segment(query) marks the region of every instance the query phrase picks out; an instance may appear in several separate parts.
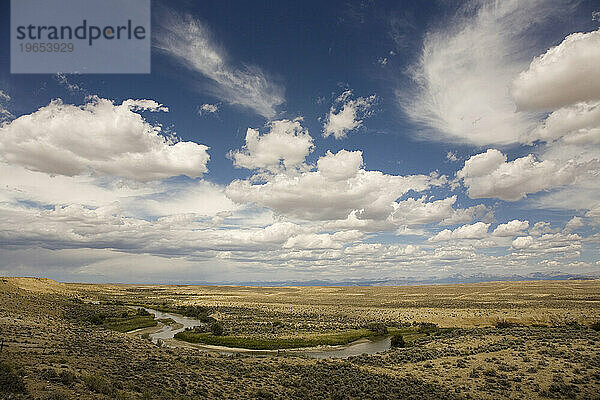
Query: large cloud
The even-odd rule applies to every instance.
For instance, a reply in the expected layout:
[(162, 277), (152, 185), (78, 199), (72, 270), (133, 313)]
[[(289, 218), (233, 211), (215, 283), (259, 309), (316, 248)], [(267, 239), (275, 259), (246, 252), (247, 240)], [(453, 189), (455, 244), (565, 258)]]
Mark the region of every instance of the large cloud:
[(119, 203), (125, 215), (141, 218), (154, 218), (173, 214), (191, 213), (213, 218), (220, 213), (233, 211), (239, 208), (224, 195), (224, 187), (204, 180), (185, 179), (156, 181), (144, 183), (126, 182), (117, 178), (98, 177), (83, 175), (71, 177), (58, 175), (52, 176), (44, 173), (31, 171), (19, 166), (5, 164), (0, 162), (0, 203), (15, 204), (26, 202), (47, 206), (77, 204), (93, 208)]
[(257, 130), (248, 127), (244, 146), (241, 150), (229, 152), (229, 156), (233, 159), (235, 166), (250, 169), (261, 169), (273, 171), (293, 168), (304, 162), (305, 158), (313, 149), (313, 141), (307, 130), (302, 127), (300, 118), (292, 121), (288, 120), (273, 121), (269, 125), (270, 131), (262, 135)]
[(434, 185), (440, 185), (445, 182), (445, 178), (423, 175), (402, 176), (388, 175), (378, 171), (368, 171), (362, 168), (362, 153), (342, 150), (336, 154), (329, 153), (318, 160), (316, 170), (293, 174), (282, 172), (269, 177), (265, 183), (257, 183), (252, 180), (235, 180), (226, 188), (226, 195), (236, 202), (243, 203), (253, 203), (270, 208), (278, 213), (292, 217), (310, 220), (329, 220), (344, 219), (353, 211), (357, 212), (362, 219), (386, 219), (394, 209), (395, 201), (404, 194), (412, 190), (419, 192), (425, 190)]
[(529, 63), (533, 49), (530, 41), (532, 28), (543, 26), (550, 16), (557, 17), (557, 13), (568, 15), (571, 7), (557, 1), (535, 0), (524, 2), (509, 0), (500, 2), (482, 1), (470, 1), (438, 29), (427, 32), (419, 59), (408, 71), (416, 86), (414, 90), (404, 87), (397, 91), (400, 105), (408, 116), (428, 129), (422, 131), (434, 137), (440, 136), (478, 145), (491, 144), (505, 144), (517, 142), (522, 134), (528, 132), (536, 125), (535, 115), (515, 112), (515, 104), (507, 88), (512, 81)]
[(539, 161), (532, 154), (507, 162), (507, 156), (495, 149), (489, 149), (487, 152), (472, 156), (456, 174), (457, 178), (462, 179), (467, 189), (468, 195), (472, 198), (497, 198), (510, 201), (520, 200), (530, 193), (534, 193), (573, 183), (579, 176), (598, 169), (598, 160), (579, 162), (572, 160), (563, 163), (555, 160), (547, 160)]
[[(243, 280), (258, 276), (251, 272), (262, 273), (278, 268), (278, 273), (293, 279), (313, 279), (317, 276), (339, 280), (353, 274), (363, 277), (434, 275), (453, 272), (485, 271), (532, 271), (541, 256), (552, 255), (553, 268), (562, 266), (581, 252), (582, 240), (580, 236), (553, 233), (535, 237), (520, 238), (512, 243), (513, 255), (493, 256), (478, 253), (479, 242), (486, 237), (489, 224), (478, 223), (443, 232), (450, 237), (436, 239), (422, 245), (404, 244), (366, 243), (364, 234), (355, 230), (324, 232), (314, 224), (299, 224), (281, 221), (258, 227), (214, 226), (198, 215), (183, 214), (147, 221), (124, 216), (116, 204), (93, 209), (76, 205), (41, 210), (26, 206), (12, 207), (0, 204), (0, 268), (11, 274), (38, 271), (41, 265), (26, 254), (43, 255), (45, 261), (61, 257), (73, 272), (64, 279), (85, 276), (91, 272), (104, 277), (110, 275), (112, 280), (124, 280), (133, 270), (128, 266), (148, 262), (154, 256), (165, 257), (164, 265), (157, 258), (147, 269), (148, 274), (169, 271), (169, 279), (173, 279), (174, 264), (186, 265), (186, 272), (180, 279), (204, 279), (213, 271), (212, 280), (223, 281), (225, 269), (233, 280), (240, 280), (231, 272), (243, 273)], [(67, 253), (69, 249), (81, 249), (74, 258)], [(213, 270), (215, 262), (219, 264), (218, 273)], [(511, 246), (510, 241), (499, 246)], [(203, 268), (198, 275), (197, 268)]]
[(191, 214), (181, 214), (162, 217), (152, 221), (125, 216), (117, 203), (92, 209), (76, 204), (65, 206), (57, 206), (53, 209), (43, 210), (20, 206), (0, 205), (0, 243), (4, 246), (38, 246), (51, 249), (78, 248), (108, 248), (131, 253), (144, 253), (167, 256), (172, 255), (195, 257), (214, 257), (214, 252), (231, 250), (252, 251), (279, 248), (291, 237), (306, 232), (305, 228), (290, 222), (276, 222), (265, 227), (220, 228), (214, 226), (201, 215)]
[(69, 176), (73, 176), (88, 172), (104, 175), (112, 175), (142, 181), (156, 180), (179, 175), (186, 175), (193, 178), (201, 176), (207, 169), (206, 165), (209, 159), (206, 146), (190, 142), (178, 142), (174, 139), (161, 135), (161, 126), (148, 123), (137, 111), (143, 110), (156, 111), (166, 111), (165, 107), (152, 100), (126, 100), (118, 106), (108, 99), (92, 98), (89, 102), (81, 106), (65, 104), (59, 99), (31, 114), (25, 115), (0, 126), (0, 157), (9, 164), (21, 165), (30, 170)]
[(488, 219), (492, 217), (492, 213), (483, 205), (479, 205), (463, 209), (453, 207), (457, 200), (457, 196), (455, 195), (447, 198), (428, 202), (425, 195), (417, 199), (411, 198), (397, 202), (393, 205), (394, 210), (387, 220), (397, 225), (417, 225), (433, 223), (439, 223), (443, 225), (450, 225), (470, 222), (474, 219), (479, 218)]
[(457, 196), (452, 196), (445, 199), (427, 202), (425, 195), (417, 199), (411, 198), (398, 202), (394, 204), (394, 210), (390, 217), (392, 221), (400, 225), (416, 225), (442, 221), (451, 217), (455, 211), (452, 206), (457, 200)]
[(203, 23), (189, 15), (183, 16), (170, 12), (161, 15), (159, 32), (155, 35), (155, 46), (176, 59), (191, 70), (209, 79), (212, 83), (212, 91), (215, 96), (224, 101), (252, 109), (259, 114), (269, 118), (273, 117), (276, 113), (276, 108), (284, 102), (283, 88), (279, 85), (272, 82), (271, 78), (258, 67), (249, 65), (239, 67), (233, 66), (225, 51), (216, 44), (210, 31)]
[(368, 219), (358, 210), (353, 211), (344, 219), (327, 221), (322, 225), (325, 230), (353, 229), (365, 232), (378, 232), (395, 230), (395, 234), (401, 236), (427, 236), (426, 231), (418, 226), (434, 223), (442, 225), (452, 225), (469, 222), (480, 219), (486, 222), (493, 220), (493, 212), (484, 205), (478, 205), (467, 208), (453, 208), (458, 196), (452, 196), (444, 199), (428, 201), (425, 195), (418, 198), (409, 198), (391, 203), (393, 211), (383, 220), (384, 215), (374, 218)]
[(457, 174), (467, 187), (469, 196), (473, 198), (494, 197), (511, 201), (522, 199), (528, 194), (557, 189), (538, 197), (537, 204), (545, 207), (579, 209), (590, 209), (590, 199), (597, 198), (600, 188), (597, 177), (600, 167), (600, 107), (600, 72), (597, 66), (600, 62), (600, 30), (585, 34), (579, 33), (567, 36), (562, 43), (534, 59), (529, 66), (512, 83), (511, 93), (520, 109), (529, 110), (543, 109), (552, 111), (545, 119), (537, 122), (534, 128), (521, 132), (518, 141), (530, 144), (541, 141), (537, 157), (532, 154), (507, 162), (507, 157), (499, 151), (491, 149), (484, 153), (471, 157)]
[(587, 33), (575, 33), (566, 37), (562, 43), (550, 49), (544, 54), (534, 59), (527, 70), (522, 72), (512, 84), (511, 91), (513, 98), (520, 109), (553, 109), (583, 101), (600, 100), (600, 46), (600, 30)]
[(591, 218), (596, 224), (600, 225), (600, 203), (598, 203), (591, 206), (589, 211), (586, 213), (586, 217)]
[(573, 144), (596, 144), (600, 143), (600, 101), (595, 101), (591, 102), (583, 102), (572, 105), (566, 106), (554, 111), (529, 134), (525, 136), (525, 140), (529, 142), (540, 140), (547, 142), (552, 142), (561, 139), (564, 143)]
[(578, 234), (552, 233), (542, 235), (537, 237), (527, 236), (518, 237), (512, 241), (512, 248), (519, 254), (534, 256), (541, 256), (545, 254), (560, 253), (562, 257), (568, 257), (579, 256), (582, 247), (581, 238)]

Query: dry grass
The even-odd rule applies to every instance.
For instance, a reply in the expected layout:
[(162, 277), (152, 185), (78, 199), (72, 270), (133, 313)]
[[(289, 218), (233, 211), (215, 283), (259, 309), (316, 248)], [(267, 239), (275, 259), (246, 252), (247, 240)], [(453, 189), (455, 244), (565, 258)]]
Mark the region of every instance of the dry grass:
[(519, 282), (493, 282), (473, 284), (391, 287), (295, 287), (271, 288), (215, 286), (91, 285), (68, 285), (69, 289), (76, 291), (84, 291), (99, 300), (139, 301), (148, 304), (170, 304), (179, 305), (192, 304), (210, 307), (219, 310), (222, 320), (227, 320), (229, 314), (236, 320), (247, 318), (249, 312), (268, 315), (278, 314), (302, 321), (330, 320), (334, 325), (345, 320), (379, 321), (391, 323), (432, 322), (441, 327), (474, 327), (495, 326), (499, 320), (529, 325), (554, 325), (569, 321), (585, 324), (598, 317), (600, 302), (600, 280), (569, 281)]
[[(169, 398), (272, 398), (291, 399), (316, 398), (364, 399), (407, 398), (423, 399), (454, 398), (499, 399), (524, 398), (562, 398), (595, 399), (600, 391), (600, 334), (588, 326), (600, 320), (600, 281), (498, 282), (479, 284), (411, 287), (277, 288), (60, 284), (47, 280), (5, 278), (0, 281), (0, 331), (7, 345), (0, 357), (11, 360), (23, 378), (28, 395), (10, 394), (15, 398), (46, 398), (54, 393), (61, 398)], [(96, 307), (103, 310), (120, 309), (121, 303), (152, 304), (170, 307), (193, 304), (208, 308), (212, 317), (222, 322), (228, 334), (276, 338), (364, 328), (377, 321), (393, 328), (423, 322), (458, 328), (433, 335), (419, 334), (413, 346), (377, 355), (322, 361), (290, 356), (258, 358), (251, 355), (229, 356), (203, 353), (193, 348), (160, 348), (136, 336), (110, 331), (73, 317)]]

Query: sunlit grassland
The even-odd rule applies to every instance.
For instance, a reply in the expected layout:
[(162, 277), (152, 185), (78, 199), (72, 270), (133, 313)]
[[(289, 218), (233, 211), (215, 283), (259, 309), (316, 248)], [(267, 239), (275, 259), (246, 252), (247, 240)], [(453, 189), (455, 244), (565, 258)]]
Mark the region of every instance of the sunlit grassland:
[(107, 319), (102, 325), (106, 328), (120, 332), (126, 332), (138, 329), (150, 327), (157, 325), (157, 321), (154, 320), (152, 315), (147, 316), (137, 316), (129, 318)]
[(174, 338), (192, 343), (197, 343), (247, 349), (264, 350), (289, 349), (293, 348), (312, 347), (326, 345), (344, 345), (363, 338), (374, 337), (375, 333), (368, 329), (356, 329), (337, 332), (275, 337), (236, 335), (215, 336), (210, 333), (197, 333), (186, 331), (178, 333)]
[[(379, 336), (377, 333), (365, 328), (363, 329), (354, 329), (334, 332), (277, 336), (243, 335), (229, 335), (219, 336), (204, 332), (184, 331), (175, 335), (176, 339), (192, 343), (258, 350), (269, 350), (324, 346), (346, 345), (357, 340), (365, 338), (373, 338)], [(437, 329), (425, 333), (421, 328), (415, 327), (407, 327), (403, 328), (391, 327), (388, 330), (388, 335), (402, 335), (408, 346), (412, 345), (417, 339), (442, 331)]]
[[(0, 278), (0, 328), (10, 366), (4, 368), (5, 375), (29, 391), (15, 398), (108, 398), (112, 399), (255, 398), (338, 398), (475, 399), (492, 400), (519, 397), (530, 399), (571, 398), (584, 400), (598, 398), (600, 380), (598, 372), (600, 333), (600, 281), (526, 282), (420, 287), (299, 287), (277, 288), (141, 285), (104, 285), (62, 284), (45, 280)], [(200, 343), (255, 349), (260, 353), (238, 351), (236, 355), (180, 341), (152, 342), (141, 334), (121, 334), (106, 328), (124, 331), (154, 323), (141, 307), (187, 316), (199, 321), (188, 332)], [(380, 353), (356, 355), (348, 358), (314, 360), (304, 351), (289, 351), (295, 347), (350, 344), (360, 338), (376, 340), (387, 334), (393, 347)], [(260, 349), (279, 349), (285, 352), (283, 357), (269, 356)], [(322, 348), (314, 352), (324, 356), (330, 349)], [(212, 329), (217, 323), (223, 330)]]
[(66, 290), (85, 291), (86, 295), (102, 302), (107, 301), (141, 305), (157, 310), (182, 314), (181, 308), (192, 305), (206, 309), (209, 315), (216, 311), (229, 334), (243, 335), (269, 329), (270, 323), (279, 320), (285, 324), (282, 329), (290, 333), (304, 331), (328, 331), (361, 328), (375, 321), (391, 326), (423, 322), (434, 323), (441, 327), (491, 327), (501, 320), (520, 324), (553, 326), (569, 320), (586, 325), (595, 321), (596, 305), (600, 300), (597, 296), (600, 280), (582, 281), (504, 282), (490, 282), (474, 284), (390, 287), (252, 287), (230, 286), (156, 285), (92, 285), (74, 284), (64, 285)]

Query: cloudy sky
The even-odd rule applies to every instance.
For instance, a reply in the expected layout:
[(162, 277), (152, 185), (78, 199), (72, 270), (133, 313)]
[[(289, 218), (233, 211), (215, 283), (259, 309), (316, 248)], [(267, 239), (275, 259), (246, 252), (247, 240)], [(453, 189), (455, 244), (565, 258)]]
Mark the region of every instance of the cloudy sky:
[(151, 75), (11, 75), (9, 57), (9, 1), (1, 2), (0, 71), (0, 275), (34, 275), (69, 281), (126, 282), (333, 280), (447, 276), (483, 274), (502, 275), (560, 271), (579, 275), (600, 272), (600, 9), (595, 1), (435, 1), (425, 3), (369, 0), (318, 2), (223, 1), (153, 3)]

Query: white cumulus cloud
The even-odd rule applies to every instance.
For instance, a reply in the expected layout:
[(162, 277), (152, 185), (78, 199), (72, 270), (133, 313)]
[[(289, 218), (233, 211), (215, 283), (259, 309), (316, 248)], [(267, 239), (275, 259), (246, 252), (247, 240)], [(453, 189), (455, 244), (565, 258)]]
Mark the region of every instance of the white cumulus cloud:
[(519, 237), (513, 240), (512, 245), (513, 248), (518, 249), (524, 249), (530, 247), (534, 242), (534, 238), (530, 236), (522, 236), (524, 237)]
[(317, 168), (321, 175), (334, 181), (343, 180), (353, 177), (363, 165), (362, 151), (347, 151), (343, 149), (335, 154), (328, 151), (326, 155), (320, 158), (317, 162)]
[(582, 246), (580, 235), (565, 233), (549, 233), (537, 237), (527, 236), (517, 237), (512, 243), (512, 248), (516, 250), (518, 254), (533, 256), (542, 256), (546, 254), (558, 253), (562, 257), (579, 257)]
[(488, 237), (488, 229), (490, 225), (489, 223), (477, 222), (470, 225), (464, 225), (457, 228), (453, 230), (447, 229), (440, 232), (434, 236), (428, 239), (428, 241), (433, 242), (454, 240), (461, 239), (482, 239)]
[(516, 236), (520, 234), (525, 230), (529, 228), (529, 221), (521, 221), (515, 219), (507, 223), (498, 225), (492, 233), (492, 235), (502, 237), (507, 237)]
[(561, 44), (550, 49), (541, 56), (534, 58), (527, 70), (522, 72), (513, 82), (511, 88), (511, 93), (519, 109), (553, 109), (579, 102), (595, 100), (600, 100), (600, 46), (600, 30), (587, 33), (574, 33), (566, 37)]
[(328, 220), (345, 219), (353, 210), (362, 219), (386, 219), (394, 209), (395, 200), (412, 189), (417, 192), (423, 191), (435, 185), (445, 184), (445, 177), (421, 175), (399, 176), (385, 174), (379, 171), (369, 171), (362, 168), (362, 156), (360, 152), (350, 152), (342, 150), (336, 154), (330, 153), (317, 160), (317, 169), (313, 171), (304, 171), (294, 174), (283, 172), (267, 177), (266, 182), (256, 182), (252, 179), (232, 181), (226, 189), (226, 196), (239, 203), (252, 203), (271, 208), (278, 213), (292, 217), (310, 220)]
[(95, 97), (81, 106), (65, 104), (59, 99), (31, 114), (24, 115), (0, 126), (0, 158), (7, 163), (22, 166), (30, 170), (69, 176), (75, 176), (86, 172), (123, 177), (140, 181), (156, 180), (179, 175), (186, 175), (193, 178), (201, 176), (207, 171), (208, 147), (194, 142), (178, 142), (172, 137), (163, 136), (161, 126), (147, 122), (137, 111), (167, 111), (166, 107), (152, 100), (125, 100), (118, 106), (109, 100)]
[(583, 221), (583, 219), (577, 216), (575, 216), (570, 220), (569, 220), (565, 226), (565, 231), (570, 231), (575, 230), (584, 226), (585, 224)]
[(301, 119), (293, 120), (280, 120), (269, 123), (269, 132), (261, 135), (257, 129), (248, 128), (246, 133), (245, 144), (241, 150), (231, 151), (228, 156), (233, 160), (236, 167), (251, 169), (261, 169), (274, 171), (293, 168), (304, 162), (305, 158), (313, 149), (313, 139), (305, 128), (301, 124)]
[(449, 161), (454, 162), (458, 161), (458, 157), (453, 152), (449, 151), (446, 155), (446, 159)]
[(333, 234), (323, 233), (324, 234), (308, 233), (300, 234), (289, 238), (283, 245), (283, 248), (290, 249), (341, 249), (345, 244), (357, 241), (363, 237), (363, 234), (358, 231), (341, 231)]
[(541, 140), (547, 142), (552, 142), (562, 138), (562, 142), (570, 144), (596, 144), (600, 143), (600, 101), (594, 101), (592, 102), (583, 102), (572, 105), (566, 106), (554, 111), (529, 134), (525, 136), (525, 141), (530, 142), (537, 140)]
[(550, 189), (572, 183), (577, 177), (590, 171), (592, 172), (598, 168), (598, 160), (592, 160), (580, 163), (574, 160), (569, 160), (565, 162), (560, 162), (556, 160), (546, 160), (540, 161), (532, 154), (507, 162), (507, 156), (495, 149), (490, 149), (483, 153), (473, 156), (465, 162), (464, 167), (456, 173), (457, 178), (462, 179), (467, 189), (468, 195), (472, 198), (497, 198), (509, 201), (514, 201), (522, 199), (528, 194)]

